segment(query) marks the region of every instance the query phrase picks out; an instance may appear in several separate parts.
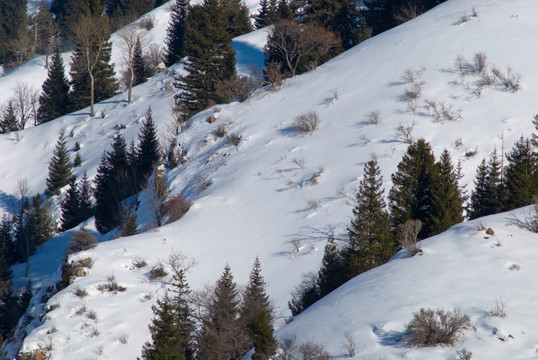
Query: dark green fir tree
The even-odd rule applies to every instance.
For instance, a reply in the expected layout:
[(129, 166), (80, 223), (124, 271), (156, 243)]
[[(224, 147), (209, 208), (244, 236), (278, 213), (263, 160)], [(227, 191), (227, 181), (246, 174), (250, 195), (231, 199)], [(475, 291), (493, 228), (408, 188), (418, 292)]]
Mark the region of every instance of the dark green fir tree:
[(240, 311), (240, 315), (241, 321), (245, 324), (250, 340), (249, 346), (253, 346), (256, 352), (252, 357), (253, 360), (268, 360), (275, 354), (277, 342), (273, 335), (273, 330), (271, 324), (273, 320), (272, 307), (265, 289), (265, 281), (261, 273), (261, 265), (259, 259), (256, 257), (250, 276), (249, 283), (243, 295), (243, 302)]
[(252, 31), (252, 26), (250, 20), (250, 14), (247, 5), (241, 0), (224, 0), (222, 3), (223, 9), (228, 19), (228, 26), (227, 30), (229, 34), (233, 37), (235, 37)]
[(494, 149), (488, 162), (484, 158), (477, 169), (477, 173), (474, 181), (475, 187), (471, 195), (470, 208), (469, 214), (471, 219), (493, 214), (500, 212), (502, 208), (503, 184), (501, 177), (501, 163), (497, 154), (497, 150)]
[(147, 185), (147, 182), (152, 173), (154, 168), (161, 158), (159, 141), (155, 124), (152, 118), (152, 112), (151, 107), (148, 107), (145, 115), (145, 119), (138, 135), (139, 144), (136, 150), (136, 159), (137, 179), (140, 181), (136, 190), (139, 190)]
[(347, 279), (344, 270), (344, 259), (343, 254), (339, 250), (333, 234), (331, 234), (326, 243), (321, 266), (318, 272), (317, 283), (319, 298), (322, 298), (344, 283)]
[(167, 292), (163, 298), (157, 300), (157, 304), (152, 307), (154, 317), (149, 327), (151, 335), (151, 342), (147, 342), (144, 346), (142, 352), (142, 359), (147, 360), (185, 360), (185, 356), (177, 350), (182, 341), (180, 333), (181, 323), (180, 325), (176, 310)]
[(408, 220), (420, 220), (423, 225), (419, 235), (419, 239), (423, 239), (431, 235), (432, 192), (436, 176), (437, 169), (435, 165), (435, 158), (430, 145), (424, 139), (420, 139), (409, 146), (406, 153), (398, 165), (396, 173), (392, 174), (392, 179), (393, 185), (389, 193), (389, 204), (391, 215), (391, 222), (394, 229)]
[(503, 197), (503, 210), (510, 210), (528, 205), (532, 203), (538, 191), (538, 184), (537, 159), (530, 139), (521, 137), (514, 145), (511, 151), (506, 156), (508, 162), (505, 168), (504, 185), (506, 196)]
[(133, 49), (132, 60), (134, 76), (133, 87), (146, 81), (149, 75), (148, 70), (146, 67), (145, 62), (143, 56), (142, 48), (140, 38), (138, 38)]
[(49, 196), (57, 195), (60, 193), (60, 189), (67, 185), (71, 180), (72, 176), (71, 167), (71, 160), (66, 145), (65, 135), (62, 130), (59, 137), (50, 162), (48, 170), (48, 176), (46, 180), (46, 187), (45, 194)]
[(57, 118), (69, 112), (71, 108), (69, 94), (70, 87), (67, 79), (65, 75), (65, 71), (63, 61), (59, 47), (56, 47), (48, 71), (48, 76), (44, 83), (43, 82), (42, 91), (39, 99), (38, 118), (38, 123), (41, 124)]
[(0, 121), (0, 133), (7, 133), (19, 130), (19, 127), (16, 115), (14, 106), (12, 101), (8, 101), (7, 107), (2, 115), (2, 119)]
[(448, 150), (444, 150), (439, 161), (436, 165), (437, 169), (436, 174), (437, 174), (432, 191), (432, 199), (431, 226), (430, 230), (432, 235), (443, 232), (451, 226), (461, 222), (463, 219), (463, 202), (460, 190), (458, 174), (452, 163)]
[(189, 10), (189, 0), (176, 0), (176, 1), (171, 8), (170, 20), (167, 29), (167, 36), (165, 40), (166, 48), (164, 58), (164, 64), (168, 67), (180, 61), (185, 55), (185, 37), (187, 17)]
[(360, 183), (356, 196), (356, 203), (354, 207), (351, 224), (348, 228), (349, 244), (343, 251), (344, 265), (347, 280), (355, 276), (387, 262), (395, 252), (395, 243), (391, 229), (390, 217), (387, 211), (384, 196), (383, 181), (378, 164), (375, 158), (367, 162), (364, 169), (364, 176)]
[(193, 6), (190, 11), (186, 26), (186, 34), (185, 49), (189, 59), (183, 64), (187, 75), (179, 77), (174, 85), (181, 91), (176, 95), (176, 102), (179, 108), (188, 116), (204, 109), (212, 103), (222, 103), (223, 99), (216, 91), (216, 84), (222, 81), (232, 79), (235, 75), (235, 53), (231, 46), (231, 36), (227, 31), (229, 23), (222, 5), (216, 0), (204, 0), (201, 5)]
[(64, 231), (70, 229), (74, 227), (79, 224), (80, 198), (79, 187), (76, 182), (76, 178), (77, 177), (73, 176), (66, 192), (64, 200), (62, 206), (61, 223), (62, 221), (61, 230)]

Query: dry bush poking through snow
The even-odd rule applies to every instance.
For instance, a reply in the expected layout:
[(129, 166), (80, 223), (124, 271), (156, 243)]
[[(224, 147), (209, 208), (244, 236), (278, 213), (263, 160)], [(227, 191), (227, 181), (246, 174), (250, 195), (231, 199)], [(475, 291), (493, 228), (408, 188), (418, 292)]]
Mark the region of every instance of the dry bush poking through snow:
[(369, 112), (366, 116), (366, 120), (369, 124), (376, 125), (380, 124), (381, 123), (380, 116), (380, 112), (377, 110)]
[(72, 236), (68, 245), (65, 249), (68, 254), (72, 254), (78, 252), (90, 249), (95, 247), (96, 237), (90, 232), (85, 230), (81, 230), (75, 232)]
[(295, 117), (291, 128), (296, 131), (310, 134), (317, 130), (319, 126), (320, 121), (318, 113), (314, 111), (310, 111), (301, 114)]
[(434, 310), (421, 308), (418, 312), (414, 313), (411, 321), (406, 327), (404, 339), (409, 346), (418, 347), (427, 347), (441, 345), (451, 346), (455, 344), (461, 334), (470, 328), (471, 324), (469, 316), (461, 314), (460, 310), (456, 309), (453, 312), (440, 309)]
[(399, 234), (398, 241), (401, 247), (405, 249), (409, 253), (410, 257), (422, 252), (418, 243), (418, 235), (422, 226), (422, 221), (418, 220), (408, 220), (404, 223), (398, 226)]
[(162, 264), (158, 264), (151, 269), (148, 274), (148, 278), (151, 280), (154, 280), (161, 279), (168, 275), (168, 272), (165, 270), (163, 265)]
[(403, 142), (409, 144), (413, 143), (414, 141), (412, 134), (412, 132), (416, 123), (414, 121), (410, 124), (399, 124), (397, 128), (396, 129), (396, 137)]
[(521, 77), (519, 74), (515, 74), (510, 66), (508, 66), (505, 73), (494, 67), (491, 71), (493, 75), (497, 78), (506, 89), (516, 93), (520, 88), (520, 83)]
[(495, 297), (495, 305), (493, 309), (488, 312), (489, 317), (497, 317), (504, 318), (507, 316), (505, 310), (505, 308), (506, 304), (502, 298), (503, 297)]

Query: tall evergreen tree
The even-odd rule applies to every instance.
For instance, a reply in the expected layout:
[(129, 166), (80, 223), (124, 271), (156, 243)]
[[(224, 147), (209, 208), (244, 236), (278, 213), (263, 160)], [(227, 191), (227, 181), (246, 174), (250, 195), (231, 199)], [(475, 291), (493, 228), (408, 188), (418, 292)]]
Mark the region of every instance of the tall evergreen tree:
[(167, 47), (164, 57), (164, 64), (168, 67), (180, 61), (185, 55), (185, 37), (187, 17), (189, 9), (189, 0), (176, 0), (176, 1), (171, 8), (170, 20), (167, 29), (167, 36), (165, 40), (165, 43)]
[(475, 188), (471, 195), (470, 212), (470, 218), (472, 219), (500, 212), (502, 208), (502, 196), (504, 187), (501, 178), (501, 164), (495, 148), (486, 164), (486, 159), (483, 159), (477, 170), (477, 173), (474, 182)]
[(185, 48), (188, 59), (184, 64), (184, 68), (187, 74), (176, 79), (175, 86), (180, 89), (180, 93), (176, 95), (176, 102), (186, 114), (193, 114), (204, 109), (212, 102), (221, 102), (222, 98), (216, 93), (216, 84), (221, 81), (228, 80), (235, 76), (235, 53), (231, 46), (231, 36), (227, 31), (229, 23), (222, 6), (217, 0), (204, 0), (202, 4), (191, 8), (186, 25), (186, 35)]
[(217, 282), (212, 298), (208, 307), (208, 311), (207, 318), (203, 320), (202, 329), (198, 341), (198, 358), (206, 360), (240, 360), (248, 348), (248, 336), (238, 318), (239, 310), (239, 304), (237, 287), (233, 279), (230, 267), (227, 264), (223, 274)]
[(133, 50), (132, 60), (134, 76), (133, 87), (144, 82), (147, 80), (149, 74), (144, 61), (143, 56), (142, 48), (140, 38), (138, 37)]
[[(30, 35), (27, 24), (27, 1), (23, 0), (0, 0), (0, 10), (2, 17), (2, 25), (6, 43)], [(7, 63), (14, 62), (16, 56), (15, 52), (24, 50), (16, 46), (12, 46), (11, 49), (6, 48), (6, 56), (3, 60), (3, 64)]]
[(181, 327), (180, 329), (181, 343), (178, 347), (179, 352), (184, 355), (186, 360), (195, 360), (195, 339), (194, 337), (196, 328), (193, 319), (193, 312), (188, 299), (191, 292), (186, 279), (185, 270), (181, 268), (175, 267), (172, 277), (172, 285), (171, 291), (173, 294), (172, 299)]
[(9, 101), (2, 115), (2, 119), (0, 122), (0, 133), (7, 133), (19, 130), (18, 120), (17, 119), (14, 106), (13, 101)]
[(33, 254), (36, 248), (53, 237), (56, 230), (55, 220), (52, 214), (49, 201), (43, 202), (38, 193), (32, 200), (31, 206), (28, 219), (28, 225), (30, 229), (32, 249), (31, 254)]
[(260, 29), (269, 25), (271, 25), (269, 18), (271, 9), (269, 0), (260, 0), (260, 7), (258, 11), (258, 13), (255, 17), (255, 27), (256, 29)]
[(312, 22), (322, 26), (327, 30), (339, 35), (342, 46), (346, 49), (349, 49), (357, 43), (358, 23), (358, 16), (359, 10), (356, 1), (350, 0), (307, 0), (304, 11), (304, 21), (308, 22)]
[(63, 131), (61, 131), (48, 168), (48, 176), (46, 180), (46, 187), (45, 194), (49, 196), (57, 195), (60, 193), (60, 189), (68, 184), (71, 180), (72, 175), (71, 168), (71, 161), (66, 145), (65, 135)]
[(241, 0), (224, 0), (222, 3), (223, 9), (228, 19), (228, 25), (227, 30), (229, 34), (233, 37), (235, 37), (252, 31), (252, 26), (250, 20), (250, 14), (248, 8), (245, 3)]
[(268, 360), (275, 354), (277, 342), (273, 335), (271, 323), (273, 319), (272, 308), (265, 290), (265, 281), (261, 273), (261, 265), (258, 258), (256, 258), (250, 276), (249, 284), (245, 290), (243, 297), (243, 303), (240, 312), (241, 320), (245, 325), (250, 338), (251, 346), (255, 347), (255, 353), (252, 357), (253, 360)]
[(147, 185), (148, 180), (161, 157), (160, 152), (160, 147), (157, 134), (157, 130), (153, 121), (151, 107), (148, 107), (145, 116), (145, 120), (138, 136), (139, 142), (136, 154), (136, 160), (137, 178), (140, 182), (136, 190), (143, 188)]
[(70, 87), (67, 79), (65, 73), (63, 61), (59, 47), (56, 47), (52, 60), (48, 70), (48, 76), (43, 84), (41, 94), (39, 98), (38, 121), (41, 124), (59, 117), (69, 112), (71, 108), (69, 93)]
[(86, 172), (84, 172), (81, 180), (79, 184), (79, 189), (80, 197), (79, 208), (80, 220), (83, 221), (93, 216), (94, 210), (93, 211), (92, 194), (91, 184), (88, 178)]
[(80, 197), (79, 188), (76, 182), (76, 178), (77, 177), (73, 176), (69, 184), (69, 188), (67, 189), (65, 198), (62, 206), (61, 223), (62, 221), (61, 230), (64, 231), (70, 229), (77, 225), (79, 223)]
[(363, 178), (360, 183), (356, 196), (356, 204), (353, 210), (353, 217), (349, 228), (348, 226), (349, 244), (344, 251), (346, 278), (350, 278), (387, 262), (395, 251), (395, 244), (390, 225), (390, 217), (386, 210), (386, 205), (383, 196), (383, 181), (377, 161), (374, 157), (365, 165)]
[(434, 185), (432, 190), (431, 233), (436, 234), (443, 232), (451, 226), (462, 221), (463, 206), (462, 195), (460, 191), (458, 174), (452, 163), (448, 150), (444, 150), (439, 161), (436, 165), (437, 169), (436, 173), (438, 177), (434, 182)]
[(418, 237), (422, 239), (432, 235), (431, 225), (432, 201), (432, 192), (436, 175), (435, 159), (430, 144), (423, 139), (420, 139), (409, 146), (406, 153), (398, 165), (397, 172), (392, 175), (392, 179), (393, 185), (389, 193), (389, 205), (391, 213), (391, 222), (393, 227), (397, 229), (399, 225), (404, 223), (408, 220), (418, 220), (422, 221), (423, 225)]
[(345, 275), (343, 257), (337, 246), (334, 236), (331, 234), (325, 246), (324, 253), (321, 266), (318, 272), (317, 283), (319, 298), (322, 298), (334, 290), (341, 285), (347, 280)]
[[(13, 265), (16, 261), (16, 254), (14, 245), (13, 232), (13, 228), (14, 226), (11, 217), (6, 214), (2, 218), (0, 222), (0, 245), (5, 260), (8, 266)], [(3, 271), (0, 275), (0, 281), (6, 282), (10, 279), (6, 277)], [(11, 273), (9, 267), (7, 272)]]
[(146, 360), (185, 360), (185, 356), (177, 351), (182, 341), (180, 333), (181, 326), (173, 304), (167, 292), (163, 299), (157, 299), (157, 305), (152, 307), (154, 315), (151, 325), (149, 325), (152, 341), (145, 344), (142, 353), (142, 358)]
[(126, 186), (127, 182), (129, 168), (127, 160), (126, 147), (125, 141), (121, 135), (117, 133), (113, 144), (113, 148), (111, 152), (105, 152), (97, 169), (97, 174), (95, 180), (95, 189), (94, 194), (96, 202), (95, 213), (95, 221), (97, 229), (100, 233), (104, 233), (108, 232), (122, 224), (123, 218), (123, 212), (121, 203), (129, 194), (130, 189)]
[(509, 210), (528, 205), (532, 203), (537, 193), (538, 181), (537, 161), (531, 141), (531, 140), (522, 136), (514, 145), (511, 152), (506, 155), (508, 162), (505, 171), (504, 183), (506, 195), (503, 199), (503, 210)]

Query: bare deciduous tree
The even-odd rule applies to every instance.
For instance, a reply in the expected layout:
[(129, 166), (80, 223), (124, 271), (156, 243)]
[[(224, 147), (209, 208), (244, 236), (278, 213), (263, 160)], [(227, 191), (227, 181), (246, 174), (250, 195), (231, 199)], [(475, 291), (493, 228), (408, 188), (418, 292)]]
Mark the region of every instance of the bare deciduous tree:
[(37, 125), (37, 111), (39, 104), (39, 91), (34, 89), (27, 83), (18, 82), (13, 89), (13, 95), (10, 100), (13, 106), (18, 121), (18, 125), (20, 130), (24, 129), (29, 120), (33, 120), (34, 126)]
[(120, 47), (123, 51), (123, 61), (127, 68), (125, 75), (126, 75), (126, 84), (128, 91), (128, 101), (130, 104), (132, 97), (132, 87), (135, 80), (135, 73), (133, 61), (133, 52), (138, 38), (144, 46), (144, 33), (143, 29), (136, 25), (130, 25), (119, 30), (118, 33), (120, 40)]
[(400, 6), (398, 12), (393, 15), (395, 21), (400, 24), (404, 23), (424, 13), (424, 3), (420, 0), (410, 0)]
[(90, 116), (94, 116), (95, 112), (94, 110), (95, 76), (95, 68), (99, 62), (106, 43), (110, 36), (110, 29), (108, 19), (104, 17), (83, 15), (74, 26), (75, 42), (80, 49), (84, 60), (84, 66), (90, 78)]
[(295, 76), (299, 63), (307, 56), (314, 56), (312, 61), (311, 68), (316, 67), (320, 57), (324, 56), (333, 48), (337, 45), (338, 41), (335, 35), (319, 26), (312, 24), (305, 24), (286, 19), (276, 23), (268, 39), (267, 48), (283, 61), (285, 68), (289, 71), (291, 76)]

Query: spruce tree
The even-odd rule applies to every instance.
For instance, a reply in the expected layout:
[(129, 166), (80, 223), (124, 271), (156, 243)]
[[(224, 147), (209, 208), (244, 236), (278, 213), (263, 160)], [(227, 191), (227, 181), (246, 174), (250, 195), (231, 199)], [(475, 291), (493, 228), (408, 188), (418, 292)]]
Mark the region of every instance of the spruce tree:
[(77, 177), (73, 176), (68, 188), (66, 192), (65, 198), (61, 208), (62, 208), (61, 221), (62, 222), (61, 229), (63, 232), (74, 227), (79, 224), (80, 198), (79, 188), (76, 182), (76, 178)]
[[(13, 230), (14, 225), (11, 217), (6, 214), (2, 218), (0, 222), (0, 245), (2, 248), (2, 252), (4, 256), (6, 262), (8, 266), (13, 265), (16, 261), (16, 254), (14, 245)], [(7, 281), (7, 280), (2, 273), (0, 276), (0, 281)]]
[(514, 145), (510, 153), (506, 155), (508, 162), (505, 169), (504, 184), (506, 195), (503, 199), (503, 210), (509, 210), (521, 207), (532, 203), (537, 192), (538, 183), (537, 178), (538, 174), (537, 169), (537, 162), (531, 140), (522, 136)]
[(423, 225), (419, 235), (419, 240), (432, 235), (431, 229), (432, 197), (432, 192), (436, 175), (435, 159), (430, 144), (423, 139), (420, 139), (409, 146), (406, 153), (398, 165), (396, 173), (392, 174), (392, 179), (393, 185), (389, 193), (389, 204), (391, 215), (391, 222), (394, 229), (408, 220), (420, 220)]
[(502, 208), (503, 184), (501, 177), (501, 163), (497, 154), (497, 150), (495, 149), (490, 155), (489, 161), (486, 164), (486, 159), (483, 159), (477, 170), (477, 173), (474, 180), (475, 188), (471, 195), (470, 210), (470, 219), (472, 219), (500, 212)]
[(139, 190), (147, 185), (148, 180), (161, 157), (160, 152), (160, 147), (157, 134), (157, 130), (153, 121), (151, 107), (148, 107), (145, 115), (145, 119), (138, 135), (139, 142), (136, 154), (136, 160), (137, 178), (139, 182), (137, 190)]
[(256, 29), (260, 29), (269, 25), (271, 25), (269, 18), (270, 10), (271, 12), (269, 0), (260, 0), (260, 7), (258, 11), (258, 13), (255, 18), (255, 27)]
[(137, 216), (136, 212), (129, 212), (126, 216), (127, 218), (122, 231), (121, 234), (122, 237), (126, 237), (138, 234), (139, 233), (137, 223)]
[(275, 354), (277, 342), (273, 335), (271, 323), (273, 319), (272, 308), (265, 290), (265, 281), (261, 273), (261, 266), (258, 258), (256, 258), (250, 276), (249, 284), (245, 290), (243, 297), (243, 303), (240, 312), (241, 320), (245, 325), (250, 338), (251, 346), (255, 347), (255, 353), (252, 357), (253, 360), (268, 360)]
[(462, 195), (460, 191), (458, 174), (452, 163), (448, 150), (444, 150), (439, 161), (436, 165), (437, 169), (436, 174), (438, 176), (433, 183), (432, 196), (431, 226), (430, 230), (432, 235), (440, 233), (452, 226), (462, 221), (463, 206)]
[(59, 137), (48, 168), (48, 176), (46, 180), (46, 186), (45, 195), (51, 196), (60, 194), (60, 189), (65, 186), (70, 182), (72, 177), (70, 157), (67, 150), (64, 131), (62, 130)]
[(207, 317), (203, 320), (202, 329), (198, 341), (198, 357), (202, 359), (213, 360), (240, 360), (248, 348), (248, 336), (238, 318), (239, 310), (239, 304), (237, 287), (233, 279), (230, 267), (226, 265), (224, 272), (220, 279), (218, 280), (208, 308), (208, 312)]
[(173, 293), (172, 302), (174, 306), (181, 325), (180, 331), (181, 343), (178, 347), (179, 352), (184, 355), (186, 360), (195, 360), (195, 339), (194, 337), (196, 329), (195, 323), (193, 319), (193, 311), (189, 304), (189, 296), (191, 291), (187, 282), (186, 277), (185, 270), (173, 265), (174, 273), (172, 274), (171, 291)]
[(488, 183), (488, 170), (487, 163), (485, 158), (483, 158), (477, 169), (474, 181), (474, 186), (475, 186), (470, 198), (469, 214), (469, 218), (472, 219), (487, 215), (485, 210), (486, 206), (485, 205), (487, 194), (489, 190), (487, 185)]
[(48, 56), (54, 52), (54, 36), (57, 35), (58, 28), (50, 10), (46, 2), (42, 1), (40, 4), (37, 14), (32, 18), (33, 28), (32, 30), (35, 43), (35, 52), (37, 53), (46, 55), (46, 64), (48, 68)]
[(13, 103), (13, 101), (8, 101), (7, 107), (2, 115), (2, 119), (0, 122), (0, 132), (4, 133), (8, 133), (10, 132), (19, 130), (19, 127)]
[(69, 84), (66, 78), (63, 61), (59, 47), (56, 47), (52, 60), (48, 70), (48, 76), (43, 84), (41, 94), (39, 98), (38, 119), (38, 123), (41, 124), (57, 118), (69, 112), (71, 109), (69, 94)]
[(186, 34), (185, 49), (188, 59), (184, 64), (184, 68), (187, 74), (178, 78), (174, 86), (180, 89), (180, 93), (176, 95), (176, 103), (188, 116), (204, 109), (213, 102), (220, 103), (223, 99), (216, 91), (216, 84), (222, 81), (232, 79), (235, 75), (235, 53), (231, 46), (231, 36), (227, 31), (229, 23), (222, 5), (216, 0), (204, 0), (202, 4), (191, 8), (186, 25)]
[(139, 36), (133, 49), (132, 60), (134, 76), (133, 87), (146, 81), (148, 77), (148, 71), (145, 64), (143, 57), (141, 42)]
[(223, 9), (228, 19), (228, 25), (227, 30), (229, 34), (233, 37), (235, 37), (252, 31), (252, 28), (250, 20), (250, 14), (248, 8), (245, 3), (241, 0), (224, 0), (222, 3)]
[(55, 219), (52, 214), (50, 206), (50, 201), (43, 202), (38, 193), (32, 200), (28, 218), (28, 225), (30, 229), (31, 243), (31, 251), (30, 255), (32, 255), (37, 247), (49, 240), (54, 236), (56, 229)]
[(80, 196), (79, 207), (79, 218), (81, 222), (93, 216), (94, 210), (93, 211), (92, 194), (91, 184), (88, 178), (86, 172), (84, 172), (81, 180), (79, 184), (79, 192)]
[(164, 64), (168, 67), (180, 61), (185, 55), (185, 37), (187, 17), (189, 9), (189, 0), (176, 0), (176, 1), (171, 8), (170, 20), (167, 29), (167, 36), (165, 40), (166, 50), (164, 57)]
[(185, 360), (185, 356), (177, 351), (182, 341), (180, 334), (181, 325), (174, 306), (168, 294), (166, 292), (163, 299), (157, 299), (157, 305), (152, 306), (154, 317), (149, 327), (152, 341), (145, 344), (142, 353), (142, 358), (146, 360)]
[(339, 250), (333, 234), (331, 234), (326, 243), (321, 266), (318, 272), (317, 283), (319, 298), (322, 298), (344, 283), (348, 279), (344, 271), (344, 259), (343, 255)]
[(276, 7), (277, 19), (277, 20), (282, 19), (293, 19), (293, 13), (291, 8), (287, 0), (278, 0)]
[(113, 144), (113, 148), (111, 152), (105, 152), (97, 169), (97, 174), (95, 180), (95, 190), (94, 194), (96, 202), (95, 213), (95, 222), (97, 229), (100, 233), (106, 233), (121, 225), (123, 220), (123, 210), (121, 205), (121, 201), (131, 194), (127, 184), (129, 167), (127, 162), (126, 145), (124, 140), (121, 134), (117, 133)]
[(345, 271), (348, 279), (387, 262), (394, 253), (395, 245), (390, 224), (390, 217), (386, 210), (386, 205), (383, 196), (383, 181), (377, 161), (374, 157), (365, 165), (363, 178), (360, 183), (356, 196), (356, 204), (353, 210), (353, 215), (350, 227), (348, 226), (349, 244), (344, 251)]

